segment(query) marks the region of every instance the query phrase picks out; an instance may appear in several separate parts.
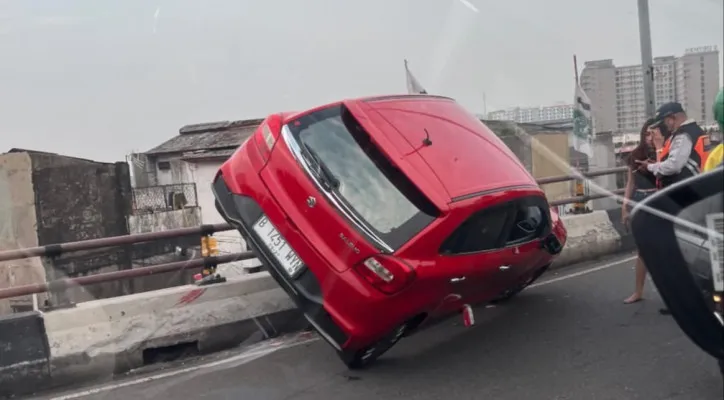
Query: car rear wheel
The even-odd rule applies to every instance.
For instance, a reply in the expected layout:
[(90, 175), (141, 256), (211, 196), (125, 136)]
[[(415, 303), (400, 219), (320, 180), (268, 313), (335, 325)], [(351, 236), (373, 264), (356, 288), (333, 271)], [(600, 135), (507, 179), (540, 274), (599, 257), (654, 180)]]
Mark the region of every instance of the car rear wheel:
[(342, 351), (338, 352), (341, 359), (349, 369), (362, 369), (372, 364), (381, 356), (389, 350), (403, 337), (407, 330), (407, 324), (402, 324), (384, 337), (376, 342), (356, 351)]
[(526, 288), (532, 284), (545, 273), (550, 266), (550, 263), (534, 272), (529, 278), (516, 286), (505, 291), (492, 301), (493, 304), (498, 304), (506, 302), (510, 300), (520, 293)]

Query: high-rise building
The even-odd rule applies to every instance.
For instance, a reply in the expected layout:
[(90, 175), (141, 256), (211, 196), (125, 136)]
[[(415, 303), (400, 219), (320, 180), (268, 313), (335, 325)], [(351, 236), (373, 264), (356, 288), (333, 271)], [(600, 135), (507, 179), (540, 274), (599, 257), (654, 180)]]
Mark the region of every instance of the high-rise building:
[(546, 122), (564, 120), (572, 118), (573, 112), (573, 104), (561, 104), (549, 106), (523, 108), (519, 107), (491, 112), (487, 114), (487, 119), (494, 120), (499, 120), (514, 121), (520, 123), (527, 123)]
[[(611, 59), (586, 62), (580, 78), (582, 87), (592, 101), (595, 131), (600, 132), (608, 131), (617, 132), (633, 132), (638, 131), (646, 118), (643, 82), (643, 73), (641, 65), (616, 67)], [(671, 101), (677, 101), (681, 103), (689, 116), (703, 125), (711, 125), (714, 121), (710, 110), (714, 99), (720, 88), (719, 73), (719, 53), (715, 45), (687, 50), (682, 57), (667, 56), (654, 58), (654, 93), (656, 107)]]

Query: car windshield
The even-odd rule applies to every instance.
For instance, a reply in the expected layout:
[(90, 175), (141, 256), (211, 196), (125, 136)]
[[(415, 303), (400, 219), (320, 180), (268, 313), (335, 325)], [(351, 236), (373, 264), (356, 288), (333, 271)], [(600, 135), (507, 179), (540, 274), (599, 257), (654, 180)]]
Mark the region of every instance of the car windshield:
[(294, 133), (302, 148), (311, 153), (305, 160), (309, 163), (319, 163), (311, 168), (318, 173), (317, 179), (329, 181), (334, 195), (382, 239), (390, 247), (395, 248), (407, 241), (432, 220), (435, 214), (430, 203), (412, 184), (382, 153), (348, 111), (343, 107), (332, 107), (302, 118)]

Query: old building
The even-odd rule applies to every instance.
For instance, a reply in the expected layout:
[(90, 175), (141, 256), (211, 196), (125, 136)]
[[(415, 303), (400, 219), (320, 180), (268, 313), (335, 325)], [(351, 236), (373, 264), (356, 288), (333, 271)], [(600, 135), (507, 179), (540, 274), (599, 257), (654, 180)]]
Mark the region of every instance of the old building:
[[(132, 160), (134, 180), (134, 192), (159, 190), (166, 194), (173, 191), (183, 192), (187, 202), (192, 196), (200, 209), (201, 223), (211, 224), (224, 222), (214, 206), (214, 198), (211, 189), (211, 182), (222, 163), (230, 157), (239, 145), (252, 135), (263, 119), (249, 119), (251, 120), (227, 121), (189, 125), (180, 128), (178, 135), (142, 154), (133, 155)], [(247, 246), (239, 234), (233, 231), (215, 234), (218, 239), (220, 253), (228, 253), (247, 251)], [(250, 269), (258, 269), (259, 263), (255, 260), (246, 260), (220, 266), (219, 270), (227, 276), (246, 273)], [(140, 195), (136, 197), (138, 203), (142, 202)]]
[[(129, 220), (133, 217), (132, 196), (128, 165), (122, 162), (106, 163), (30, 150), (14, 149), (0, 156), (0, 249), (8, 250), (129, 234), (134, 226)], [(189, 247), (187, 238), (113, 248), (108, 248), (70, 253), (50, 258), (46, 257), (0, 262), (0, 288), (41, 283), (57, 279), (132, 269), (146, 264), (155, 257), (166, 255), (165, 261), (178, 259), (173, 253), (177, 246)], [(63, 306), (94, 299), (111, 297), (182, 284), (185, 278), (180, 278), (177, 272), (152, 277), (110, 282), (36, 296), (36, 304), (41, 308)], [(0, 314), (33, 308), (33, 296), (27, 296), (0, 301)]]

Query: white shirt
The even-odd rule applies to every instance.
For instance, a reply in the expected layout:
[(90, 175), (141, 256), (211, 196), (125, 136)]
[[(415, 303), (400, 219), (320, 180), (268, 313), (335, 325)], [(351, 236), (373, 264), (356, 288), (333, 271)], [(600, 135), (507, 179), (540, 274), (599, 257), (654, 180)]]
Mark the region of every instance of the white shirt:
[[(669, 154), (667, 159), (661, 162), (653, 163), (648, 165), (647, 169), (655, 175), (670, 176), (680, 173), (685, 166), (690, 157), (693, 146), (693, 142), (688, 134), (678, 134), (673, 137), (669, 149)], [(687, 119), (682, 125), (696, 122), (691, 119)]]

